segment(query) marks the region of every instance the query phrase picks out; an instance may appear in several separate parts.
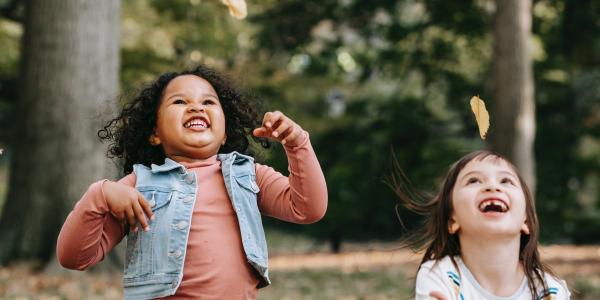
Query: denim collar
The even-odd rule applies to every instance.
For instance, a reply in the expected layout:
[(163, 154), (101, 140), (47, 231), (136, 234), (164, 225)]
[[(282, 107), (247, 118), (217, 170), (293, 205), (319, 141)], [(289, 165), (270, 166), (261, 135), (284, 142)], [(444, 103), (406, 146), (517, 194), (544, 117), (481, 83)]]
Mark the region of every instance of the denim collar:
[[(187, 172), (186, 167), (180, 164), (169, 158), (165, 158), (165, 163), (161, 165), (152, 164), (151, 169), (152, 173), (166, 172), (177, 169), (180, 169), (180, 172), (184, 173)], [(254, 159), (250, 156), (245, 155), (237, 152), (238, 151), (232, 151), (234, 152), (218, 154), (217, 157), (218, 160), (223, 162), (232, 159), (244, 159), (254, 161)]]
[(165, 158), (165, 163), (161, 165), (151, 164), (151, 169), (152, 173), (165, 172), (167, 172), (176, 169), (180, 169), (180, 172), (184, 173), (186, 172), (186, 168), (182, 165), (169, 158)]
[(250, 156), (242, 154), (236, 151), (232, 151), (234, 152), (218, 154), (217, 159), (222, 162), (227, 161), (231, 159), (236, 160), (242, 159), (252, 161), (254, 161), (254, 158)]

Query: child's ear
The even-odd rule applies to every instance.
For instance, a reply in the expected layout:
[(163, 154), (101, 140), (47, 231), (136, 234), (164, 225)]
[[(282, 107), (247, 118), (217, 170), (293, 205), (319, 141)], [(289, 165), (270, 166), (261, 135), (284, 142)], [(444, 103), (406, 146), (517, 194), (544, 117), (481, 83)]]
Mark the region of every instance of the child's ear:
[(450, 217), (452, 218), (449, 220), (448, 228), (448, 232), (451, 234), (453, 234), (457, 233), (460, 228), (460, 226), (458, 222), (456, 221), (454, 217)]
[(156, 146), (160, 145), (161, 143), (160, 138), (154, 134), (153, 134), (149, 137), (149, 141), (151, 145)]
[(521, 232), (526, 235), (529, 235), (530, 234), (530, 230), (526, 220), (525, 221), (522, 226), (521, 228)]
[(227, 137), (228, 136), (224, 136), (223, 140), (221, 144), (222, 146), (226, 143)]

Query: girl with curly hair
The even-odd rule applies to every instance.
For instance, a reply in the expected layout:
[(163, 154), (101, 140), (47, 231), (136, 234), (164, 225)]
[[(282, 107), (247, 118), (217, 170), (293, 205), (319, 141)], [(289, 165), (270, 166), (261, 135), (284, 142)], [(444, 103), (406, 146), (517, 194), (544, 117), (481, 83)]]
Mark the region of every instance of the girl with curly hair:
[[(255, 299), (259, 288), (270, 285), (267, 250), (261, 214), (296, 223), (312, 223), (322, 218), (327, 208), (327, 192), (324, 177), (306, 131), (281, 112), (267, 112), (262, 119), (247, 97), (234, 88), (223, 76), (208, 68), (201, 66), (189, 71), (163, 74), (144, 90), (98, 133), (101, 139), (111, 141), (109, 156), (123, 159), (126, 176), (116, 182), (104, 179), (92, 184), (68, 216), (58, 238), (57, 255), (63, 267), (83, 270), (102, 260), (109, 251), (126, 236), (127, 242), (126, 259), (123, 280), (125, 299), (167, 298), (172, 299)], [(289, 178), (266, 166), (255, 162), (249, 154), (249, 137), (268, 147), (268, 139), (282, 143), (288, 159)]]
[(499, 154), (487, 151), (475, 151), (464, 156), (451, 166), (438, 193), (432, 198), (425, 198), (412, 189), (401, 169), (391, 182), (404, 207), (426, 217), (424, 225), (404, 238), (404, 245), (424, 253), (416, 279), (416, 299), (460, 300), (479, 299), (507, 299), (516, 300), (569, 299), (570, 295), (565, 283), (554, 275), (547, 265), (542, 262), (538, 250), (539, 228), (532, 195), (513, 164)]

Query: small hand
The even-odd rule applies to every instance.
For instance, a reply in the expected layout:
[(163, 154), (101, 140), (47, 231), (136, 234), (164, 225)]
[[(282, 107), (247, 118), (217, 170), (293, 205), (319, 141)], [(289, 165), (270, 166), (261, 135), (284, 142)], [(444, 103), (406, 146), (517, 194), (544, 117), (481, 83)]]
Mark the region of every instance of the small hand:
[(136, 224), (139, 222), (144, 231), (150, 230), (147, 218), (154, 219), (151, 207), (141, 194), (135, 188), (116, 182), (106, 180), (103, 184), (102, 188), (111, 214), (117, 219), (123, 223), (127, 222), (133, 232), (137, 232), (138, 229)]
[(447, 300), (447, 299), (444, 295), (444, 294), (438, 291), (433, 291), (428, 295), (437, 300)]
[(268, 112), (263, 117), (262, 126), (253, 130), (254, 136), (268, 138), (279, 141), (282, 145), (296, 146), (295, 142), (303, 130), (300, 126), (282, 113), (278, 111)]

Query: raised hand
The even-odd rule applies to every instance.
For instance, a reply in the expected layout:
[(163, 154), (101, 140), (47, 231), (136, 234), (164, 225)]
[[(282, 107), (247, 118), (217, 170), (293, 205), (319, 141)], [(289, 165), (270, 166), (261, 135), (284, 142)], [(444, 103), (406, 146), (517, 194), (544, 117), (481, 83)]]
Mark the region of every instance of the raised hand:
[(289, 118), (279, 111), (265, 113), (262, 123), (262, 126), (253, 130), (254, 136), (268, 138), (279, 141), (282, 145), (297, 146), (295, 143), (298, 137), (302, 132), (302, 128)]
[(144, 231), (148, 231), (150, 229), (147, 218), (153, 219), (152, 209), (144, 198), (135, 188), (116, 182), (106, 180), (103, 184), (102, 188), (111, 214), (117, 219), (123, 223), (128, 223), (133, 233), (138, 231), (137, 222), (139, 222)]

